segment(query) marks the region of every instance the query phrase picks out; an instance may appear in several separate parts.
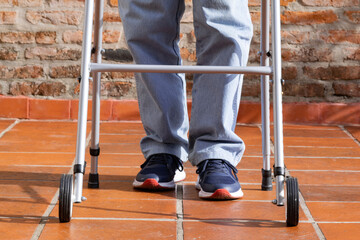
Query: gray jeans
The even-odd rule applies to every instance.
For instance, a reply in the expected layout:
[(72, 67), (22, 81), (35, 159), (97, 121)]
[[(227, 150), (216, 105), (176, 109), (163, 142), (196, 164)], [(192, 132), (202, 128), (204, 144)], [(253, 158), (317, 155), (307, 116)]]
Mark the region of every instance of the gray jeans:
[[(189, 125), (187, 110), (184, 74), (158, 73), (142, 73), (136, 75), (137, 91), (142, 122), (147, 135), (141, 141), (141, 148), (145, 158), (157, 153), (169, 153), (177, 156), (185, 162), (189, 160), (194, 166), (207, 159), (223, 159), (236, 166), (240, 161), (245, 149), (244, 143), (234, 132), (241, 95), (242, 75), (232, 74), (195, 74), (192, 93), (192, 98), (191, 120)], [(247, 62), (250, 42), (252, 37), (252, 24), (246, 0), (193, 0), (193, 10), (196, 41), (197, 65), (240, 66), (245, 66)], [(122, 20), (128, 46), (137, 64), (153, 64), (178, 65), (182, 63), (178, 46), (180, 20), (185, 9), (184, 0), (119, 0), (119, 9)]]

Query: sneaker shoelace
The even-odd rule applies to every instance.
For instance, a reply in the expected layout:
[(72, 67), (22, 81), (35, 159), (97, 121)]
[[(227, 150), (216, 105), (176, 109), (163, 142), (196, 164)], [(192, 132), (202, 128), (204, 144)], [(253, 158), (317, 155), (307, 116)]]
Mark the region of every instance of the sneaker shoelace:
[(233, 172), (233, 174), (237, 181), (238, 180), (237, 175), (236, 175), (238, 171), (235, 167), (226, 161), (225, 160), (217, 159), (214, 159), (210, 160), (206, 160), (200, 164), (197, 170), (196, 169), (196, 173), (200, 175), (205, 171), (209, 173), (216, 172), (220, 172), (229, 173), (230, 168)]
[(174, 172), (175, 172), (177, 168), (179, 171), (183, 171), (183, 165), (181, 160), (174, 156), (166, 154), (155, 154), (151, 156), (141, 165), (142, 170), (145, 166), (158, 165), (158, 164), (165, 165), (166, 165), (168, 169)]

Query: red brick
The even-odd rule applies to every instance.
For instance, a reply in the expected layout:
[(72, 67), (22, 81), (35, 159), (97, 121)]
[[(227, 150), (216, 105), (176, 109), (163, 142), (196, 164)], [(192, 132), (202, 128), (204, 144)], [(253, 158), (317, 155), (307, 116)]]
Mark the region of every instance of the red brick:
[(360, 79), (360, 66), (358, 65), (352, 66), (348, 65), (346, 66), (340, 66), (318, 67), (313, 67), (307, 66), (303, 68), (304, 74), (310, 78), (314, 79), (327, 80), (351, 80)]
[(103, 95), (114, 97), (119, 97), (127, 95), (132, 87), (133, 87), (133, 84), (130, 82), (117, 81), (115, 82), (106, 82), (102, 84)]
[(69, 119), (70, 117), (70, 100), (66, 100), (44, 99), (29, 99), (29, 118), (32, 119)]
[(330, 30), (327, 32), (323, 32), (321, 33), (321, 37), (325, 42), (330, 43), (337, 44), (347, 42), (351, 43), (360, 44), (360, 33), (359, 31), (351, 30)]
[(338, 7), (355, 6), (359, 5), (359, 0), (302, 0), (301, 3), (306, 6), (327, 6)]
[(320, 83), (316, 83), (292, 82), (286, 81), (283, 90), (285, 96), (292, 96), (313, 97), (324, 97), (325, 95), (325, 88), (324, 84)]
[(63, 36), (63, 41), (66, 43), (72, 43), (81, 44), (82, 42), (82, 35), (83, 35), (82, 31), (78, 31), (66, 30), (68, 31), (64, 31)]
[(27, 95), (34, 95), (34, 94), (36, 90), (36, 84), (33, 82), (12, 82), (9, 86), (9, 93), (14, 96), (18, 96), (22, 95), (26, 96)]
[(26, 19), (31, 23), (33, 24), (37, 24), (40, 22), (48, 24), (52, 24), (57, 25), (62, 24), (75, 25), (79, 25), (82, 17), (83, 13), (79, 11), (27, 11), (26, 15)]
[(14, 78), (18, 78), (22, 79), (29, 78), (38, 78), (43, 76), (44, 72), (43, 68), (40, 66), (25, 66), (21, 67), (16, 67), (14, 73)]
[(13, 11), (1, 11), (0, 14), (0, 24), (7, 24), (9, 25), (14, 24), (16, 23), (17, 13)]
[(195, 62), (197, 58), (196, 57), (196, 53), (195, 51), (191, 51), (187, 48), (184, 47), (180, 49), (180, 54), (183, 60), (192, 61), (190, 62)]
[(282, 70), (282, 75), (283, 79), (288, 80), (293, 80), (297, 78), (297, 68), (294, 66), (290, 66), (286, 67), (283, 67)]
[(344, 12), (345, 14), (351, 22), (356, 23), (360, 23), (360, 11), (346, 11)]
[(45, 96), (59, 96), (65, 93), (66, 93), (66, 87), (63, 83), (57, 82), (43, 82), (37, 86), (37, 88), (34, 94), (34, 95)]
[(18, 55), (18, 51), (13, 48), (0, 48), (0, 60), (8, 60), (13, 61), (17, 59)]
[(283, 61), (292, 62), (326, 62), (333, 61), (334, 57), (333, 56), (333, 52), (331, 49), (327, 48), (323, 48), (301, 47), (302, 48), (282, 49), (282, 55)]
[(62, 49), (58, 49), (54, 47), (36, 47), (32, 48), (29, 48), (25, 49), (25, 58), (28, 59), (52, 60), (79, 60), (81, 57), (81, 50), (75, 49), (64, 48)]
[[(112, 105), (112, 101), (110, 100), (101, 100), (100, 103), (100, 120), (103, 121), (111, 120)], [(78, 119), (78, 110), (79, 100), (71, 100), (71, 105), (70, 118), (76, 120), (74, 119)], [(87, 120), (91, 120), (92, 108), (92, 101), (90, 100), (89, 99), (88, 103)]]
[(56, 32), (54, 31), (45, 31), (43, 32), (37, 32), (35, 35), (36, 43), (41, 44), (52, 44), (56, 43)]
[(28, 32), (3, 32), (1, 33), (0, 34), (0, 42), (3, 43), (22, 43), (20, 44), (34, 43), (35, 41), (35, 37), (34, 33)]
[(111, 72), (111, 78), (114, 79), (133, 79), (134, 77), (134, 73), (130, 72)]
[(64, 0), (62, 1), (66, 4), (71, 4), (71, 6), (84, 6), (85, 0)]
[(255, 24), (259, 24), (261, 20), (261, 15), (259, 11), (253, 12), (254, 11), (250, 12), (250, 15), (253, 23)]
[(76, 78), (80, 76), (80, 66), (78, 65), (73, 65), (69, 66), (64, 66), (52, 67), (50, 70), (50, 77), (55, 78)]
[(14, 77), (14, 69), (7, 66), (0, 66), (0, 79), (9, 79)]
[(321, 103), (320, 105), (320, 109), (321, 123), (330, 124), (360, 124), (359, 111), (360, 113), (360, 104), (358, 103), (351, 104), (349, 103)]
[(112, 120), (140, 120), (140, 116), (138, 104), (137, 100), (123, 100), (119, 101), (113, 101), (112, 110)]
[(360, 48), (356, 47), (346, 47), (348, 48), (343, 48), (343, 52), (345, 56), (344, 60), (353, 60), (360, 61)]
[(12, 1), (13, 0), (0, 0), (0, 6), (7, 7), (12, 7), (13, 6)]
[(0, 104), (1, 108), (0, 113), (0, 117), (11, 118), (26, 118), (28, 117), (27, 113), (28, 107), (28, 99), (23, 97), (22, 98), (16, 97), (17, 98), (11, 97), (0, 96)]
[(281, 16), (281, 20), (283, 24), (289, 24), (306, 25), (321, 24), (328, 23), (332, 23), (338, 20), (338, 18), (334, 11), (330, 10), (321, 10), (319, 11), (308, 12), (296, 11), (284, 11), (283, 15)]
[(117, 43), (119, 40), (120, 36), (120, 32), (115, 30), (105, 30), (103, 33), (103, 42), (108, 43)]
[(255, 97), (259, 97), (261, 92), (260, 84), (261, 83), (257, 82), (252, 81), (254, 80), (248, 81), (247, 82), (245, 78), (243, 83), (242, 90), (242, 96), (244, 97), (248, 96)]
[(103, 20), (106, 22), (121, 22), (121, 19), (118, 12), (104, 12)]
[(112, 7), (117, 7), (118, 5), (118, 0), (109, 0), (109, 5)]
[(310, 32), (306, 32), (293, 30), (287, 31), (288, 30), (283, 30), (281, 33), (282, 38), (282, 42), (285, 43), (297, 44), (302, 43), (300, 44), (309, 43), (310, 41)]
[(332, 86), (334, 90), (335, 94), (335, 95), (351, 97), (360, 97), (360, 83), (352, 82), (334, 82)]
[[(261, 0), (249, 0), (248, 2), (248, 6), (253, 7), (260, 6), (261, 4)], [(280, 5), (283, 6), (289, 6), (287, 5), (291, 2), (293, 2), (296, 0), (280, 0)]]
[(13, 4), (16, 6), (23, 7), (37, 7), (42, 6), (43, 1), (41, 0), (13, 0)]

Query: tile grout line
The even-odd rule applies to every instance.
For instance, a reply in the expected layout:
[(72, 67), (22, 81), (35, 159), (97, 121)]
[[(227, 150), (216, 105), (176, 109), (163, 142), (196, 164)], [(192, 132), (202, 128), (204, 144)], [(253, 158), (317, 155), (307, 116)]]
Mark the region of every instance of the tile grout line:
[[(317, 235), (320, 240), (324, 240), (326, 239), (320, 228), (312, 216), (310, 211), (307, 206), (299, 187), (299, 198), (300, 205), (306, 216), (311, 223)], [(275, 149), (274, 143), (273, 143), (270, 138), (270, 148), (273, 154), (275, 151), (274, 147)], [(287, 168), (285, 166), (285, 171), (286, 175), (291, 176)], [(259, 127), (262, 132), (262, 129), (259, 125)], [(286, 166), (285, 163), (285, 159), (284, 161), (284, 165)], [(285, 155), (284, 158), (286, 157)]]
[(183, 219), (183, 213), (184, 215), (183, 206), (183, 183), (181, 182), (177, 184), (176, 185), (176, 211), (177, 215), (176, 224), (176, 239), (179, 240), (183, 240), (184, 238)]
[[(59, 189), (58, 189), (55, 194), (50, 203), (48, 207), (45, 211), (41, 218), (41, 219), (31, 238), (31, 240), (38, 240), (49, 218), (50, 213), (52, 212), (55, 207), (59, 197)], [(91, 132), (90, 132), (86, 140), (85, 150), (88, 145), (90, 141), (91, 137)], [(73, 167), (75, 163), (76, 159), (77, 158), (75, 158), (72, 165), (70, 171), (69, 169), (68, 174), (72, 174), (73, 172)]]
[(338, 127), (346, 134), (358, 145), (360, 146), (360, 144), (359, 140), (356, 139), (343, 125), (339, 125)]
[(1, 138), (8, 132), (16, 125), (21, 121), (18, 119), (16, 119), (13, 123), (0, 133), (0, 138)]

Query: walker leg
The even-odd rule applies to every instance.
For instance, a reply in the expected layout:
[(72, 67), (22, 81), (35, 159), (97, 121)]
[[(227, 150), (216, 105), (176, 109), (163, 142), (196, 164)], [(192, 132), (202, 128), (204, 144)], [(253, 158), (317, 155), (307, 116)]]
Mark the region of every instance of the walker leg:
[[(92, 99), (92, 120), (91, 143), (90, 149), (91, 161), (91, 168), (89, 176), (88, 187), (91, 188), (99, 188), (98, 162), (98, 157), (100, 153), (99, 140), (100, 116), (100, 91), (101, 73), (92, 72), (92, 76), (93, 80)], [(94, 51), (93, 62), (97, 63), (101, 63), (102, 53), (102, 40), (103, 18), (104, 4), (103, 0), (96, 0), (95, 5), (94, 35)]]
[(280, 23), (280, 0), (273, 0), (272, 5), (272, 50), (273, 54), (272, 58), (273, 62), (273, 93), (274, 115), (274, 134), (275, 156), (275, 171), (274, 171), (276, 178), (276, 193), (277, 205), (284, 205), (284, 178), (285, 173), (284, 164), (283, 141), (283, 128), (282, 103), (281, 62), (281, 46)]
[(83, 40), (82, 54), (81, 77), (79, 103), (78, 126), (77, 134), (76, 155), (74, 170), (75, 177), (74, 194), (74, 202), (79, 204), (82, 200), (82, 195), (83, 179), (85, 164), (85, 157), (86, 135), (87, 113), (88, 103), (89, 80), (91, 49), (92, 28), (93, 18), (94, 4), (93, 0), (85, 0), (85, 22)]
[[(262, 184), (261, 188), (265, 191), (272, 191), (272, 182), (270, 160), (270, 107), (269, 84), (269, 75), (261, 75), (261, 105), (262, 127), (262, 147), (263, 159), (262, 180)], [(270, 4), (270, 0), (262, 0), (261, 5), (261, 51), (260, 66), (269, 66), (269, 57), (267, 53), (269, 52), (269, 38)]]

